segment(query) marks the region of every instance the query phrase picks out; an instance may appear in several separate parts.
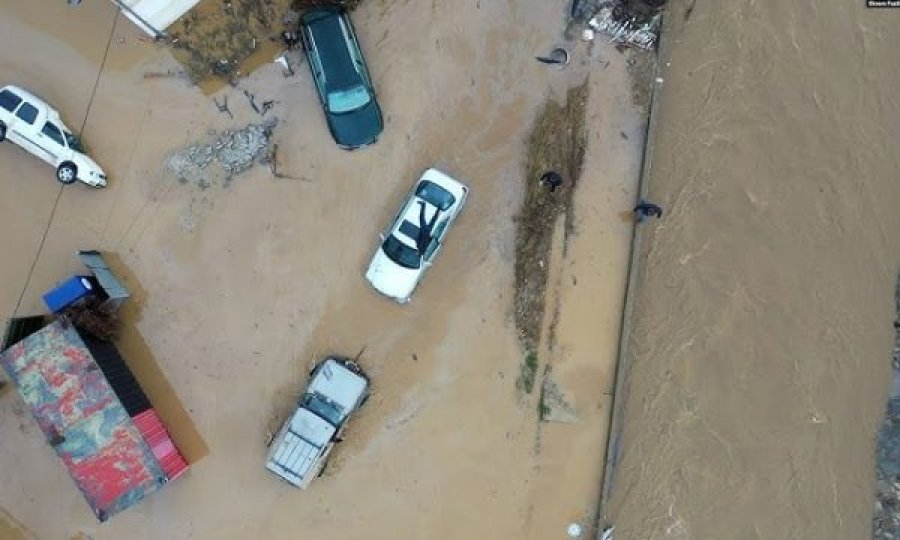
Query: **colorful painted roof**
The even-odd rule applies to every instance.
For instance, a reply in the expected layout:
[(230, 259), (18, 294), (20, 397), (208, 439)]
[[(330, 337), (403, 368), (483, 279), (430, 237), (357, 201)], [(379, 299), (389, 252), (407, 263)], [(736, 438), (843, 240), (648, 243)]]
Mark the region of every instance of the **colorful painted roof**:
[(102, 521), (141, 500), (166, 482), (166, 474), (110, 386), (91, 354), (74, 328), (58, 321), (47, 326), (0, 353), (0, 364), (16, 384), (39, 426), (66, 466), (71, 476), (98, 518)]

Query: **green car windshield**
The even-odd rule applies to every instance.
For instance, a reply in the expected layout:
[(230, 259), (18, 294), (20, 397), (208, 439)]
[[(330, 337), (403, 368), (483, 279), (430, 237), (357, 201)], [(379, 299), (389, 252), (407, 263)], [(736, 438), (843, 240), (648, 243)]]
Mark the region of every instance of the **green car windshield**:
[(332, 113), (339, 114), (353, 111), (366, 105), (371, 99), (369, 92), (362, 84), (358, 86), (339, 90), (328, 93), (327, 99), (328, 103), (328, 110)]

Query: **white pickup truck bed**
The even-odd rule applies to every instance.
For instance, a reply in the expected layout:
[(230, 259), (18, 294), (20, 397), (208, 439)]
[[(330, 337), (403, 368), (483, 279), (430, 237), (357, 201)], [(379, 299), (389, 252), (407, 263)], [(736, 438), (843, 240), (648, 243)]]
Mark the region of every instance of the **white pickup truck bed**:
[(324, 458), (323, 448), (331, 443), (335, 428), (329, 423), (303, 408), (298, 408), (290, 421), (285, 424), (272, 446), (273, 451), (266, 464), (266, 468), (282, 477), (290, 483), (298, 487), (305, 487), (312, 478), (318, 473), (317, 469), (321, 468), (320, 456)]

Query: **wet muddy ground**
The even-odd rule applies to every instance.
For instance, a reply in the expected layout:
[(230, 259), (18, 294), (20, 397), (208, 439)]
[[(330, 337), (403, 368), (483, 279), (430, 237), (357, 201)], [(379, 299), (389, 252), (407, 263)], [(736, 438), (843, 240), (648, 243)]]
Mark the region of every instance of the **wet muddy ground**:
[[(591, 529), (599, 491), (607, 414), (631, 225), (620, 217), (633, 203), (643, 130), (642, 114), (632, 101), (627, 58), (610, 47), (574, 45), (571, 67), (561, 71), (533, 60), (564, 41), (566, 2), (369, 2), (353, 13), (385, 114), (387, 128), (377, 146), (347, 154), (332, 144), (306, 68), (287, 78), (271, 62), (209, 96), (177, 75), (183, 69), (164, 45), (150, 43), (107, 2), (84, 3), (78, 7), (44, 1), (0, 5), (0, 42), (18, 45), (0, 48), (0, 79), (26, 86), (56, 105), (110, 175), (110, 187), (101, 191), (56, 185), (52, 170), (11, 145), (0, 145), (0, 222), (11, 257), (1, 272), (0, 312), (26, 314), (42, 311), (40, 293), (78, 269), (75, 249), (97, 248), (115, 255), (115, 266), (136, 294), (126, 316), (121, 349), (193, 465), (189, 474), (104, 525), (98, 525), (13, 392), (0, 393), (0, 431), (16, 435), (0, 439), (0, 506), (35, 538), (222, 538), (284, 538), (291, 535), (348, 538), (551, 538), (575, 520)], [(583, 172), (572, 197), (567, 250), (556, 226), (548, 260), (544, 337), (552, 323), (555, 338), (537, 345), (535, 392), (523, 397), (516, 387), (523, 356), (515, 321), (516, 220), (527, 189), (529, 136), (541, 111), (587, 81)], [(269, 429), (289, 412), (313, 362), (328, 353), (358, 355), (373, 380), (374, 393), (335, 453), (326, 475), (306, 491), (296, 491), (267, 474), (262, 465)], [(398, 306), (373, 292), (361, 277), (381, 231), (420, 171), (436, 164), (471, 186), (471, 197), (444, 250), (408, 306)], [(228, 182), (184, 182), (166, 166), (172, 155), (271, 119), (278, 122), (271, 135), (278, 171), (258, 161)], [(558, 415), (542, 415), (542, 393), (548, 406), (558, 405)], [(73, 35), (65, 30), (74, 20), (86, 31)], [(252, 105), (274, 104), (264, 118)], [(230, 113), (219, 112), (227, 97)]]

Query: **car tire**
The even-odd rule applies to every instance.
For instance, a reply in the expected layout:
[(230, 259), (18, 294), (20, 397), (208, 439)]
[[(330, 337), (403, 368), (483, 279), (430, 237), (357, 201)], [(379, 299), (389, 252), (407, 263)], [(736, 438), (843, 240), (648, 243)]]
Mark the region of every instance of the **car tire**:
[(1, 123), (0, 124), (0, 142), (1, 142), (5, 141), (7, 128), (6, 128), (5, 124)]
[(56, 176), (58, 181), (65, 185), (73, 184), (77, 179), (77, 168), (72, 162), (63, 162), (57, 169)]

